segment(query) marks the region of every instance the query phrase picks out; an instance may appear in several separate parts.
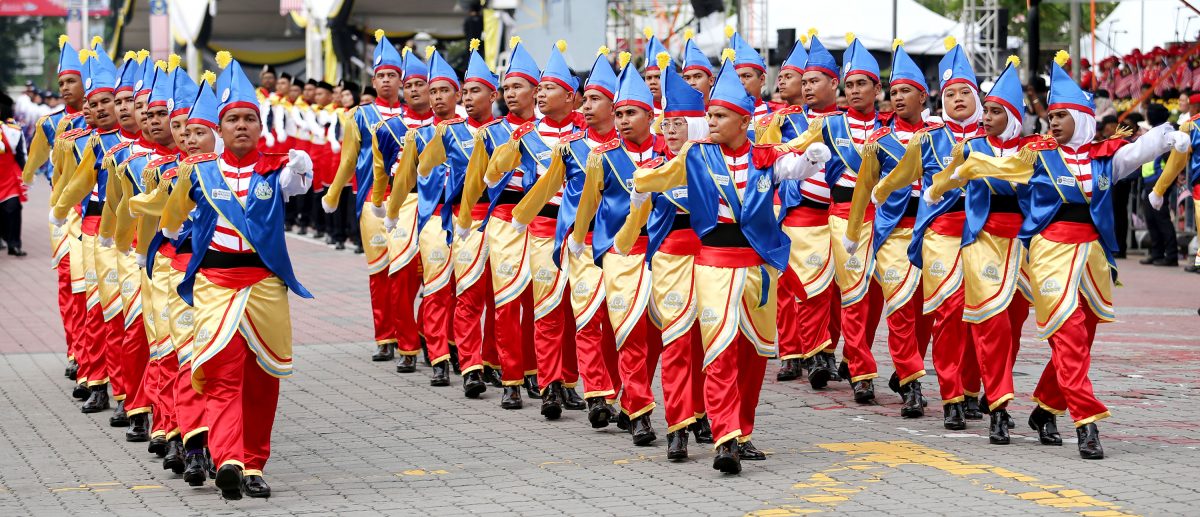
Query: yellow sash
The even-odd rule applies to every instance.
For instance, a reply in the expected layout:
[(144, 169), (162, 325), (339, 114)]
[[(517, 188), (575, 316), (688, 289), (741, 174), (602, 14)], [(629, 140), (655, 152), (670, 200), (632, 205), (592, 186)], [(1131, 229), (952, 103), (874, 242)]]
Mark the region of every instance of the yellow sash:
[(155, 258), (151, 287), (153, 294), (155, 311), (151, 318), (154, 329), (154, 334), (157, 339), (151, 342), (151, 360), (157, 360), (166, 357), (175, 349), (170, 323), (173, 304), (183, 304), (174, 288), (182, 281), (183, 274), (171, 267), (171, 258), (158, 253)]
[(100, 294), (98, 290), (97, 273), (97, 240), (95, 236), (87, 235), (82, 235), (80, 245), (83, 257), (83, 274), (86, 297), (86, 308), (89, 311), (100, 304)]
[(364, 255), (367, 261), (367, 270), (369, 276), (385, 271), (389, 263), (388, 234), (385, 230), (383, 220), (374, 216), (370, 209), (363, 209), (360, 219), (360, 230), (361, 240), (364, 250)]
[[(183, 301), (173, 289), (166, 295), (168, 307), (166, 325), (169, 330), (170, 340), (180, 365), (186, 364), (191, 361), (194, 351), (195, 315), (194, 309)], [(183, 280), (183, 273), (171, 268), (168, 276), (170, 285), (176, 285)]]

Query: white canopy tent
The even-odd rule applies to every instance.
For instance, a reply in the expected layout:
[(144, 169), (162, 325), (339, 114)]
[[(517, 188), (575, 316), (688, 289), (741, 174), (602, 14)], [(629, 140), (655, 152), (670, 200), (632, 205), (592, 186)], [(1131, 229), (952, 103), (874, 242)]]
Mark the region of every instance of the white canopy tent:
[(1082, 55), (1094, 63), (1111, 55), (1119, 57), (1130, 53), (1136, 48), (1146, 52), (1157, 46), (1164, 46), (1168, 43), (1182, 41), (1195, 41), (1200, 30), (1200, 16), (1178, 0), (1127, 0), (1120, 3), (1107, 18), (1097, 23), (1095, 35), (1095, 55), (1092, 55), (1092, 38), (1090, 34), (1083, 37), (1080, 46)]
[[(904, 41), (905, 48), (909, 53), (941, 55), (945, 53), (943, 42), (946, 36), (954, 35), (959, 41), (965, 41), (964, 25), (932, 11), (913, 0), (847, 0), (798, 2), (793, 0), (770, 0), (768, 4), (767, 27), (767, 41), (774, 47), (776, 30), (794, 28), (798, 36), (816, 27), (822, 43), (829, 49), (844, 49), (847, 45), (844, 35), (852, 31), (869, 50), (891, 51), (893, 39), (892, 24), (894, 15), (898, 20), (896, 37)], [(758, 28), (750, 27), (745, 36), (751, 42), (759, 41)], [(893, 2), (897, 8), (893, 14)]]

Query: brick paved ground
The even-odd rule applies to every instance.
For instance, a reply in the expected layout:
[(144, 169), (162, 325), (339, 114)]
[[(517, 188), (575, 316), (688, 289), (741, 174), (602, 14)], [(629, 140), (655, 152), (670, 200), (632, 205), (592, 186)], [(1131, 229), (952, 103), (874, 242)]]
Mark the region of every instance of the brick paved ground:
[[(801, 383), (774, 383), (775, 363), (769, 369), (754, 442), (771, 454), (767, 462), (745, 462), (741, 477), (724, 477), (711, 469), (711, 453), (693, 444), (691, 460), (676, 464), (665, 460), (665, 436), (654, 447), (636, 448), (614, 428), (593, 432), (581, 411), (549, 424), (531, 407), (516, 412), (499, 409), (497, 389), (477, 401), (465, 400), (457, 388), (429, 388), (427, 368), (410, 375), (395, 374), (390, 365), (369, 362), (369, 313), (362, 257), (295, 238), (288, 242), (300, 277), (318, 297), (312, 302), (295, 301), (296, 374), (284, 384), (268, 475), (276, 495), (268, 500), (221, 501), (212, 485), (193, 489), (165, 471), (143, 445), (124, 443), (121, 431), (107, 427), (107, 414), (81, 415), (63, 376), (62, 333), (53, 296), (53, 274), (46, 266), (44, 186), (38, 186), (26, 210), (25, 236), (30, 256), (18, 261), (0, 254), (0, 436), (0, 515), (123, 514), (416, 514), (517, 513), (525, 515), (761, 514), (850, 513), (963, 514), (1194, 515), (1200, 495), (1195, 473), (1200, 461), (1193, 405), (1200, 395), (1200, 319), (1195, 312), (1200, 276), (1122, 262), (1124, 287), (1115, 292), (1121, 322), (1101, 327), (1092, 370), (1098, 393), (1115, 415), (1101, 424), (1108, 460), (1088, 462), (1078, 459), (1069, 423), (1061, 418), (1066, 446), (1043, 447), (1022, 423), (1032, 406), (1026, 399), (1049, 352), (1027, 334), (1016, 369), (1019, 399), (1011, 409), (1020, 422), (1010, 447), (988, 446), (984, 424), (974, 421), (966, 432), (946, 433), (936, 417), (901, 421), (898, 397), (881, 391), (882, 406), (856, 406), (846, 383), (816, 394)], [(888, 363), (882, 330), (876, 355), (886, 376)], [(925, 392), (938, 393), (930, 377)]]

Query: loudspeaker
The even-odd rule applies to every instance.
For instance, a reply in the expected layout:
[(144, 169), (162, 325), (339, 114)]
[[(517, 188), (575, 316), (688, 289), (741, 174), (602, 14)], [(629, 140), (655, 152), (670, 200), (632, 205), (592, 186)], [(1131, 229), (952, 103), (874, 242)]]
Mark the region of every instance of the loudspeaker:
[(721, 0), (690, 0), (694, 11), (697, 18), (703, 18), (708, 16), (711, 14), (722, 11), (724, 8), (724, 2)]
[(778, 65), (782, 63), (792, 51), (796, 42), (796, 36), (797, 32), (795, 28), (777, 29), (777, 42), (774, 49), (769, 56), (771, 65)]

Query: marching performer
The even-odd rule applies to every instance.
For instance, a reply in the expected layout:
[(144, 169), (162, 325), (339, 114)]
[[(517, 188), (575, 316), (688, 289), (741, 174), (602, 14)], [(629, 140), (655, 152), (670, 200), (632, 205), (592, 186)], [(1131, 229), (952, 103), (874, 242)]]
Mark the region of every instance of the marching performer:
[(563, 246), (574, 225), (583, 189), (588, 157), (594, 149), (617, 139), (618, 133), (615, 126), (613, 104), (618, 87), (617, 77), (608, 59), (609, 49), (603, 45), (598, 52), (582, 94), (584, 98), (580, 111), (586, 120), (587, 129), (567, 136), (553, 150), (551, 164), (513, 211), (513, 226), (521, 230), (526, 229), (557, 195), (561, 197), (554, 233), (554, 246), (551, 258), (567, 275), (575, 326), (575, 337), (578, 370), (587, 389), (584, 394), (589, 422), (593, 428), (606, 428), (615, 416), (613, 405), (622, 386), (618, 365), (616, 341), (608, 316), (602, 269), (594, 263), (590, 250), (593, 234), (589, 229), (583, 241), (583, 251), (577, 255), (569, 254), (563, 267)]
[(702, 93), (704, 106), (707, 106), (708, 99), (714, 80), (713, 72), (709, 58), (699, 48), (693, 39), (694, 33), (691, 28), (684, 31), (685, 46), (681, 74), (682, 78), (694, 89)]
[[(990, 402), (981, 408), (990, 413), (989, 440), (991, 444), (1008, 444), (1011, 419), (1006, 409), (1014, 394), (1012, 371), (1020, 341), (1021, 329), (1029, 313), (1030, 297), (1024, 247), (1017, 237), (1023, 221), (1022, 206), (1023, 188), (1009, 182), (990, 178), (982, 178), (966, 183), (965, 192), (951, 192), (963, 200), (965, 213), (961, 252), (963, 283), (963, 317), (978, 358), (984, 388)], [(1018, 72), (1019, 60), (1011, 56), (1005, 68), (983, 101), (981, 123), (987, 138), (968, 138), (955, 158), (969, 158), (977, 153), (985, 156), (1004, 157), (1015, 155), (1020, 148), (1024, 95)], [(950, 186), (949, 176), (958, 164), (956, 160), (928, 186), (923, 195), (927, 204), (937, 204)]]
[(1054, 431), (1055, 416), (1069, 410), (1075, 423), (1079, 455), (1084, 459), (1101, 459), (1104, 455), (1096, 422), (1111, 415), (1105, 406), (1095, 397), (1088, 373), (1097, 323), (1114, 321), (1111, 292), (1114, 273), (1112, 254), (1118, 249), (1114, 232), (1111, 186), (1149, 161), (1171, 149), (1184, 153), (1191, 139), (1165, 122), (1130, 143), (1118, 136), (1095, 143), (1094, 105), (1090, 95), (1082, 91), (1061, 66), (1069, 56), (1061, 50), (1051, 66), (1051, 81), (1048, 102), (1050, 134), (1029, 143), (1014, 158), (998, 159), (977, 153), (957, 167), (951, 179), (995, 178), (1028, 185), (1027, 214), (1019, 236), (1029, 249), (1029, 266), (1039, 338), (1050, 341), (1051, 361), (1044, 370), (1033, 396), (1038, 405), (1029, 419), (1043, 444), (1061, 445), (1061, 438)]
[[(693, 275), (695, 255), (700, 247), (700, 241), (690, 226), (686, 185), (660, 194), (653, 194), (651, 203), (643, 202), (626, 220), (614, 239), (613, 248), (625, 256), (636, 247), (642, 228), (646, 224), (645, 255), (651, 277), (650, 317), (660, 331), (663, 346), (661, 377), (668, 436), (668, 459), (679, 460), (687, 458), (688, 431), (694, 432), (697, 443), (713, 443), (712, 432), (704, 407), (703, 344), (696, 319), (697, 297)], [(659, 53), (664, 103), (664, 116), (661, 126), (666, 144), (665, 156), (673, 158), (689, 140), (702, 140), (708, 136), (708, 126), (704, 118), (704, 95), (690, 86), (671, 68), (669, 55)]]
[[(1200, 102), (1195, 109), (1199, 111), (1180, 125), (1180, 130), (1191, 138), (1189, 145), (1184, 151), (1173, 151), (1168, 159), (1161, 175), (1153, 187), (1152, 191), (1149, 195), (1149, 201), (1156, 210), (1160, 209), (1169, 188), (1173, 186), (1178, 175), (1186, 169), (1187, 173), (1187, 185), (1192, 191), (1193, 201), (1196, 205), (1195, 216), (1200, 223), (1200, 156), (1194, 152), (1196, 146), (1200, 145), (1200, 130), (1197, 126), (1197, 120), (1200, 120)], [(1200, 267), (1200, 252), (1198, 252), (1193, 265)]]
[(177, 290), (181, 298), (195, 307), (195, 337), (192, 362), (192, 384), (204, 397), (209, 429), (208, 444), (218, 468), (215, 483), (226, 499), (270, 496), (270, 488), (261, 475), (270, 452), (270, 439), (279, 393), (279, 378), (291, 375), (291, 330), (288, 290), (304, 298), (313, 297), (294, 277), (284, 238), (283, 200), (306, 191), (311, 185), (311, 160), (303, 151), (291, 150), (288, 156), (260, 154), (256, 143), (262, 130), (253, 85), (226, 51), (216, 57), (223, 70), (215, 85), (221, 100), (218, 110), (224, 152), (190, 156), (181, 163), (180, 180), (173, 191), (161, 221), (165, 236), (173, 237), (191, 211), (193, 253)]
[(373, 129), (383, 120), (400, 115), (399, 90), (403, 64), (400, 55), (380, 30), (376, 32), (377, 44), (374, 51), (372, 83), (379, 94), (373, 104), (365, 104), (353, 109), (343, 122), (343, 138), (340, 163), (335, 176), (322, 200), (322, 205), (326, 213), (335, 212), (341, 199), (342, 191), (353, 176), (358, 189), (354, 207), (358, 218), (362, 244), (364, 248), (369, 278), (369, 288), (377, 350), (372, 359), (376, 361), (391, 361), (394, 357), (398, 338), (414, 339), (412, 328), (404, 329), (403, 337), (397, 324), (402, 316), (397, 313), (400, 306), (393, 302), (396, 288), (387, 271), (390, 259), (387, 234), (380, 219), (368, 210), (363, 211), (363, 205), (372, 186), (373, 176)]
[(661, 84), (662, 67), (658, 64), (656, 56), (667, 51), (650, 27), (645, 27), (642, 32), (646, 39), (644, 50), (643, 72), (642, 76), (652, 95), (654, 120), (660, 120), (663, 108), (663, 98)]
[(695, 142), (682, 148), (679, 155), (660, 168), (638, 170), (633, 178), (634, 192), (663, 192), (686, 185), (691, 226), (702, 243), (695, 259), (694, 276), (699, 325), (705, 349), (705, 399), (715, 438), (714, 470), (738, 474), (743, 450), (748, 460), (765, 458), (751, 443), (755, 411), (768, 357), (775, 354), (776, 288), (779, 272), (786, 268), (788, 253), (787, 237), (779, 230), (774, 212), (775, 182), (786, 179), (801, 180), (819, 171), (821, 163), (829, 158), (826, 146), (812, 143), (802, 156), (788, 147), (752, 146), (746, 135), (756, 106), (737, 78), (732, 59), (727, 57), (722, 64), (708, 107), (710, 140)]
[(725, 35), (729, 42), (729, 46), (735, 53), (734, 61), (735, 65), (735, 70), (746, 91), (754, 100), (755, 105), (753, 125), (750, 127), (751, 135), (762, 119), (783, 106), (762, 100), (762, 94), (766, 79), (766, 63), (761, 54), (751, 46), (730, 26), (725, 26)]

